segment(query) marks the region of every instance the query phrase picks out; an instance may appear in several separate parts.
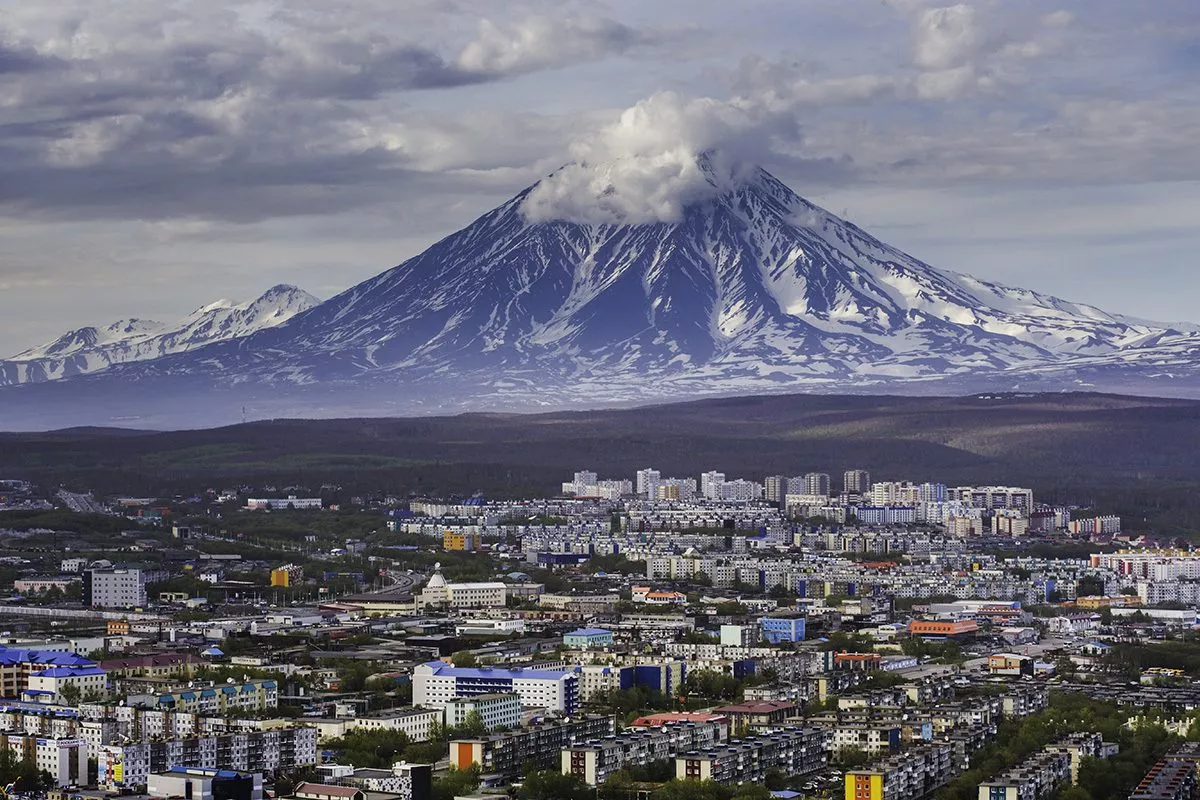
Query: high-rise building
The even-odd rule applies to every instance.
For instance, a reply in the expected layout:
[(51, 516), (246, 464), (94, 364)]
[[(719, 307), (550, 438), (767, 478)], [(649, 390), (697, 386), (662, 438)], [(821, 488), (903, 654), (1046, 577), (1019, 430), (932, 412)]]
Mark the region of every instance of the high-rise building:
[(132, 608), (146, 605), (147, 600), (144, 577), (139, 569), (115, 569), (113, 570), (90, 570), (83, 573), (83, 600), (86, 605), (98, 608)]
[(725, 483), (725, 474), (717, 471), (711, 471), (702, 474), (700, 478), (700, 489), (702, 496), (706, 499), (718, 499), (720, 486)]
[(651, 468), (647, 468), (636, 472), (636, 491), (639, 496), (654, 500), (658, 498), (658, 488), (662, 480), (661, 471)]
[(775, 475), (773, 476), (767, 476), (764, 481), (765, 493), (765, 499), (770, 502), (783, 503), (788, 493), (788, 488), (789, 480), (786, 476)]
[(832, 483), (830, 475), (823, 473), (809, 473), (804, 476), (804, 494), (812, 496), (829, 496), (831, 493)]
[(847, 470), (843, 476), (843, 491), (847, 493), (856, 494), (860, 495), (870, 491), (871, 487), (870, 473), (865, 470)]

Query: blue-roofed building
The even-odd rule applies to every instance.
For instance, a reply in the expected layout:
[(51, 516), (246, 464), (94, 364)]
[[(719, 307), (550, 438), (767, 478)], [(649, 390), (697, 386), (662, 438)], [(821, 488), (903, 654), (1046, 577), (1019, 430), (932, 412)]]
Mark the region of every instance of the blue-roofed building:
[(96, 667), (95, 662), (72, 652), (67, 652), (22, 648), (10, 648), (0, 647), (0, 695), (11, 698), (18, 698), (23, 691), (30, 688), (29, 681), (30, 677), (47, 669), (59, 667), (68, 668), (81, 668)]
[(78, 698), (101, 699), (108, 695), (108, 675), (107, 671), (93, 665), (81, 667), (53, 667), (42, 670), (29, 676), (26, 688), (21, 692), (22, 699), (33, 702), (58, 703), (65, 701), (64, 690)]
[(613, 633), (605, 629), (597, 628), (580, 628), (565, 634), (563, 638), (564, 644), (568, 647), (587, 649), (608, 647), (612, 645), (614, 640)]
[(516, 693), (524, 707), (545, 708), (567, 714), (575, 713), (579, 704), (579, 678), (573, 670), (508, 669), (483, 667), (479, 668), (461, 668), (439, 661), (418, 665), (413, 671), (413, 705), (442, 709), (448, 701), (455, 698), (497, 693)]

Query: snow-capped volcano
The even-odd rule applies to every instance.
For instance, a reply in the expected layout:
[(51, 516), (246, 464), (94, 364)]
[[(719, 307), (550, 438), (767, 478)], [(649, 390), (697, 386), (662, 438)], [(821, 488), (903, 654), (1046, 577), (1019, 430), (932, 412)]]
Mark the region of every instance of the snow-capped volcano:
[(132, 318), (118, 321), (103, 327), (87, 327), (69, 331), (50, 343), (26, 350), (0, 363), (0, 385), (47, 381), (95, 372), (116, 364), (140, 361), (194, 349), (208, 344), (240, 337), (280, 324), (294, 316), (319, 304), (319, 299), (293, 286), (277, 284), (253, 301), (240, 304), (224, 299), (202, 306), (181, 320), (171, 323)]
[[(736, 182), (713, 176), (712, 192), (700, 192), (669, 221), (637, 223), (566, 221), (549, 217), (536, 184), (420, 254), (285, 322), (222, 342), (111, 368), (86, 380), (97, 390), (111, 377), (149, 393), (156, 382), (187, 381), (190, 394), (199, 386), (268, 398), (276, 414), (405, 413), (455, 409), (544, 406), (576, 407), (712, 394), (779, 390), (926, 393), (1023, 388), (1089, 388), (1200, 395), (1197, 365), (1200, 337), (1194, 326), (1169, 326), (1123, 317), (1100, 309), (931, 267), (803, 199), (762, 169), (742, 170)], [(61, 347), (106, 333), (74, 334)], [(320, 392), (319, 409), (307, 400), (287, 400)], [(163, 334), (138, 334), (146, 341), (160, 341)], [(527, 213), (537, 192), (537, 213)]]
[[(934, 376), (1057, 362), (1079, 355), (1104, 355), (1167, 333), (1093, 308), (932, 268), (803, 199), (760, 168), (734, 188), (684, 208), (680, 221), (632, 225), (529, 221), (524, 208), (534, 186), (406, 262), (335, 297), (292, 324), (251, 336), (237, 347), (210, 352), (223, 369), (269, 353), (273, 377), (291, 382), (477, 372), (486, 381), (542, 375), (551, 383), (598, 379), (630, 383), (704, 375), (715, 379), (840, 382), (859, 379)], [(198, 366), (187, 357), (159, 365), (171, 372)]]

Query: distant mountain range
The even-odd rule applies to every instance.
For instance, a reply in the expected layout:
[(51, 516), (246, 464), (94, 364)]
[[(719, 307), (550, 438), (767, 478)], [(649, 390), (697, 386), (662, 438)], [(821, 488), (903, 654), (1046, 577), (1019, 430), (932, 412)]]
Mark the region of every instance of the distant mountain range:
[(1200, 397), (1200, 327), (1149, 322), (931, 267), (805, 200), (760, 168), (729, 188), (713, 174), (711, 196), (686, 207), (678, 223), (584, 224), (563, 221), (531, 222), (524, 210), (533, 186), (408, 261), (311, 308), (297, 300), (278, 324), (223, 327), (209, 339), (133, 330), (78, 332), (0, 366), (6, 384), (67, 377), (62, 386), (0, 390), (0, 410), (23, 427), (135, 420), (146, 426), (208, 425), (237, 420), (246, 405), (254, 417), (423, 414), (472, 409), (575, 408), (766, 391), (939, 394), (1002, 390), (1053, 391), (1081, 389)]
[(253, 301), (240, 304), (224, 299), (203, 306), (177, 322), (169, 323), (134, 318), (121, 320), (101, 328), (87, 327), (69, 331), (50, 343), (29, 349), (0, 362), (0, 386), (57, 380), (100, 371), (113, 365), (142, 361), (196, 349), (212, 343), (236, 339), (278, 325), (319, 304), (319, 299), (292, 285), (276, 285)]

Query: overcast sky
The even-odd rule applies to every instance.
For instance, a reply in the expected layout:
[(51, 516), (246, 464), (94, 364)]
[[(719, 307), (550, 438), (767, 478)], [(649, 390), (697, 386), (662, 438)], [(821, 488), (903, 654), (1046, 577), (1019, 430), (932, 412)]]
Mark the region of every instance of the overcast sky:
[[(661, 165), (692, 149), (713, 147), (760, 163), (808, 198), (931, 264), (1152, 319), (1200, 319), (1200, 151), (1200, 5), (1194, 0), (987, 0), (948, 6), (914, 0), (621, 0), (580, 3), (558, 0), (292, 0), (277, 2), (57, 0), (47, 3), (0, 0), (0, 357), (52, 338), (67, 329), (132, 316), (169, 320), (218, 298), (249, 299), (276, 283), (294, 283), (323, 298), (394, 265), (572, 159), (637, 159)], [(633, 192), (651, 173), (632, 171), (627, 184)]]

